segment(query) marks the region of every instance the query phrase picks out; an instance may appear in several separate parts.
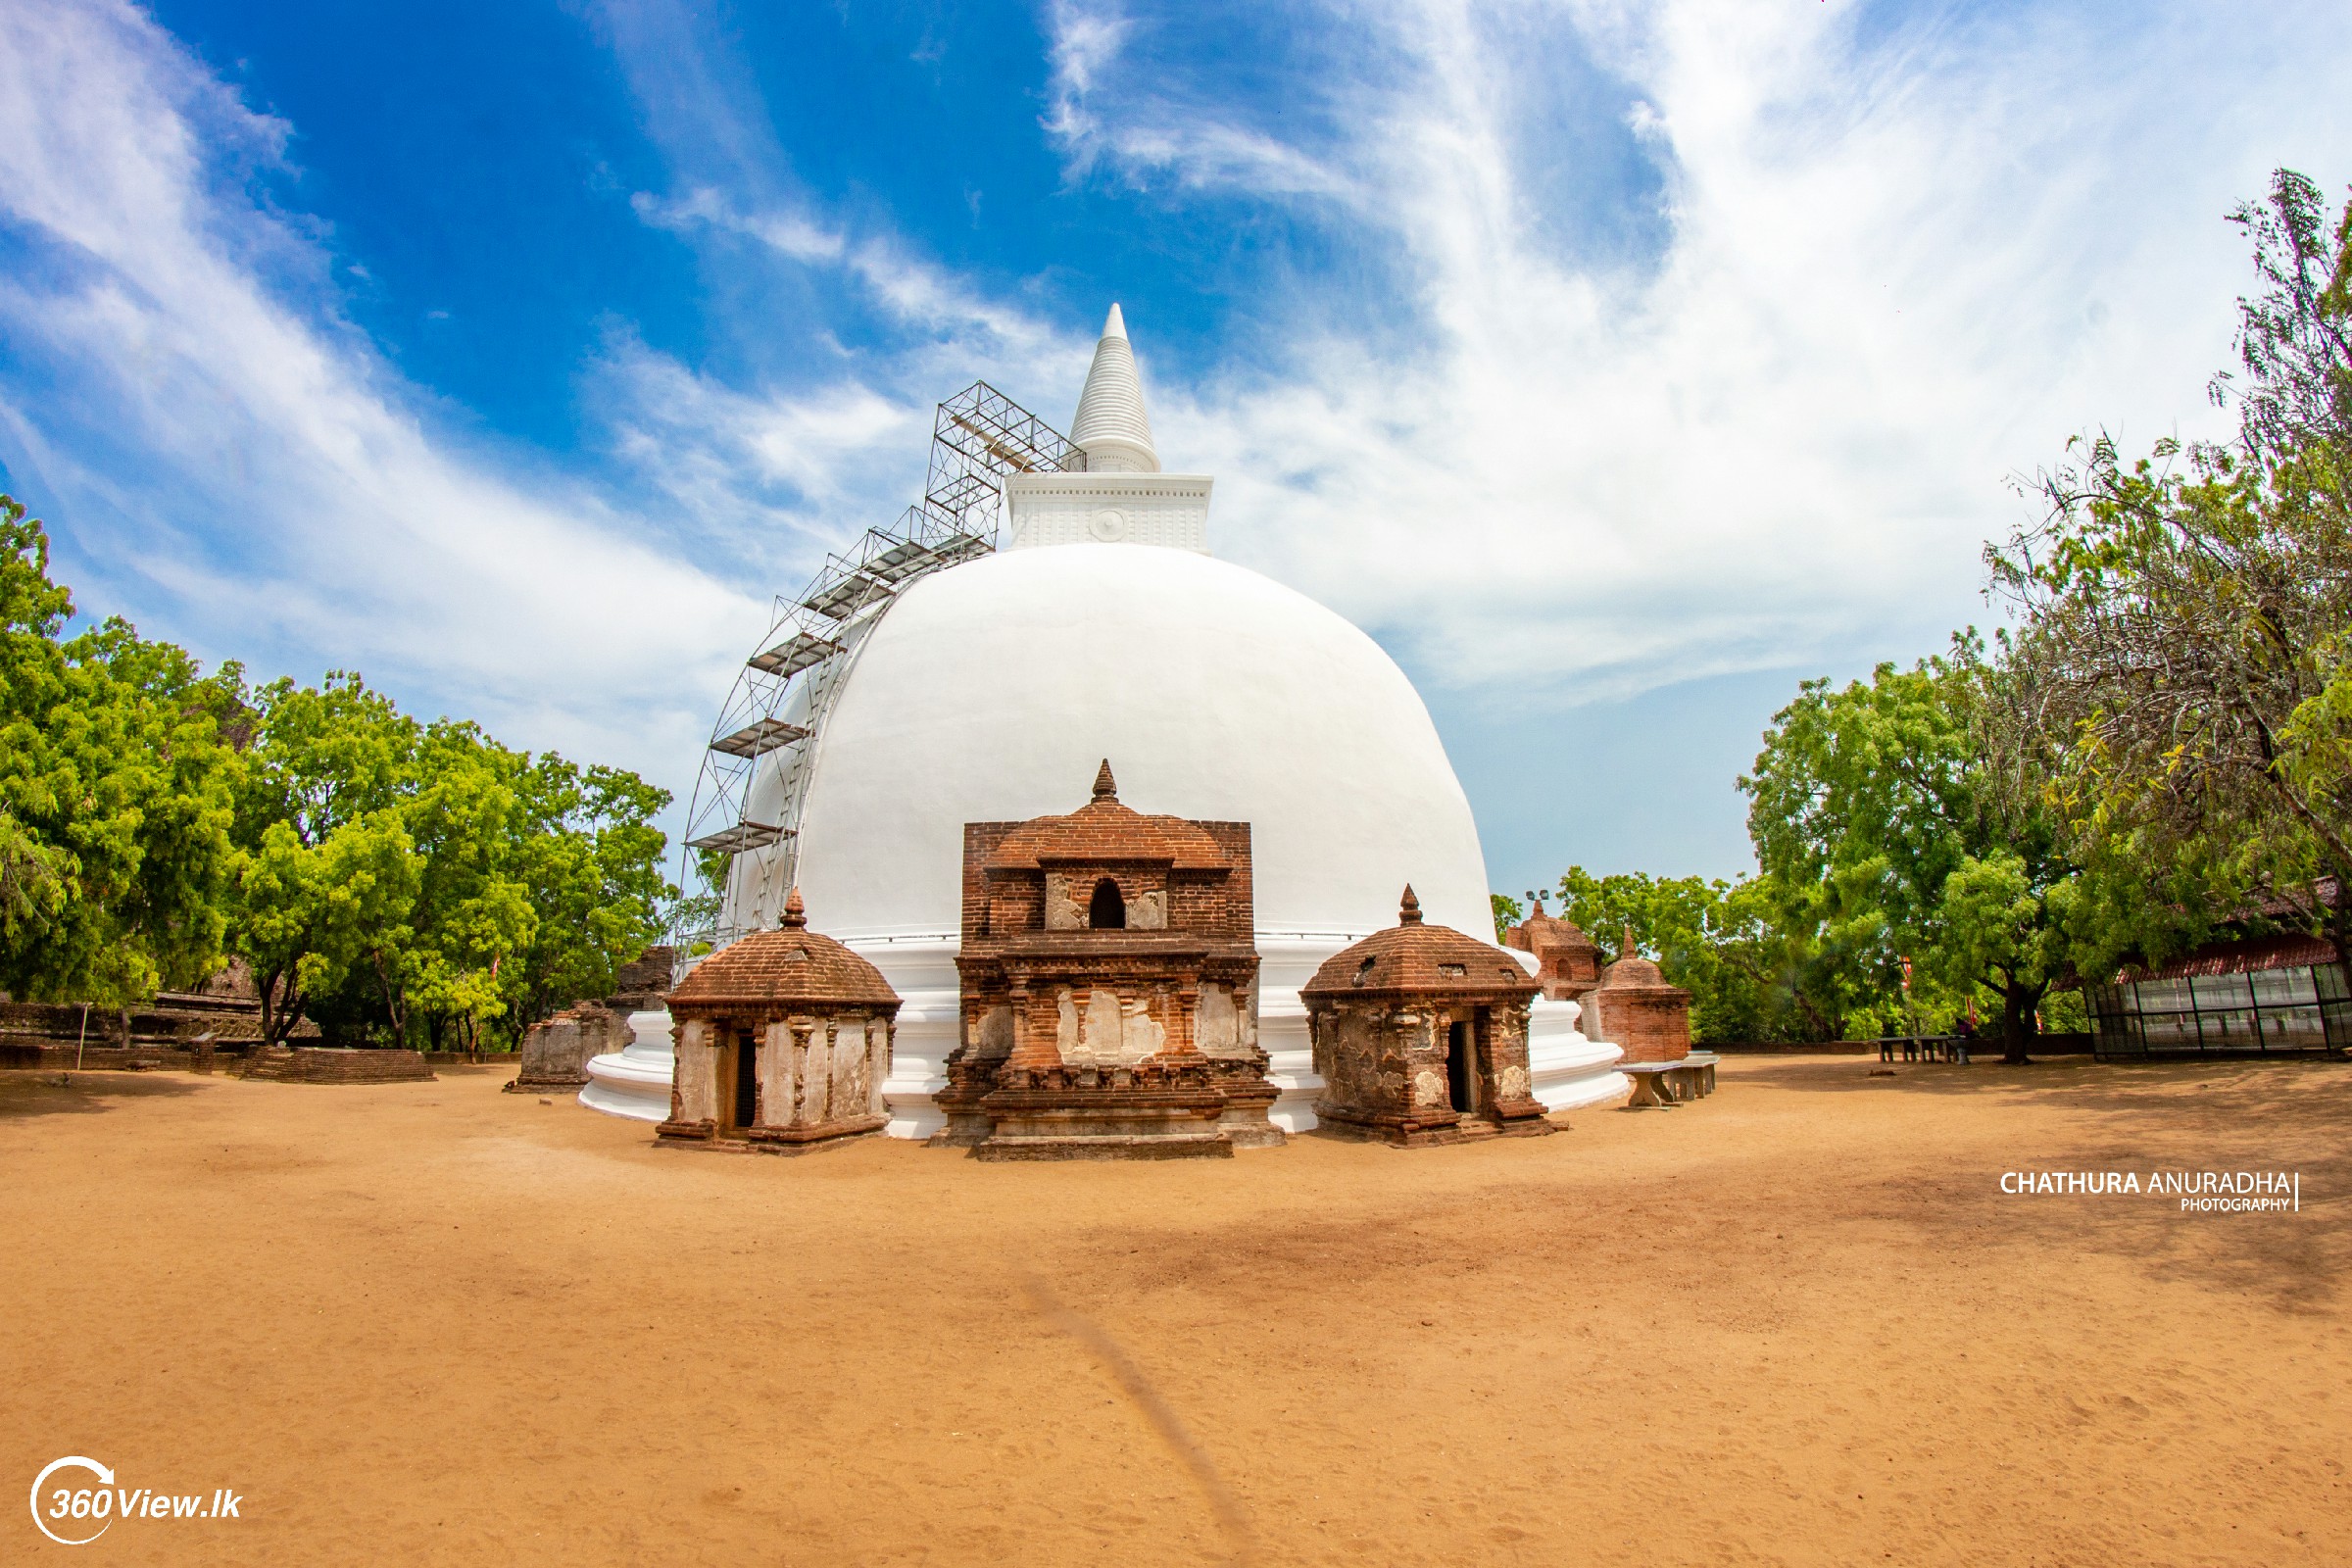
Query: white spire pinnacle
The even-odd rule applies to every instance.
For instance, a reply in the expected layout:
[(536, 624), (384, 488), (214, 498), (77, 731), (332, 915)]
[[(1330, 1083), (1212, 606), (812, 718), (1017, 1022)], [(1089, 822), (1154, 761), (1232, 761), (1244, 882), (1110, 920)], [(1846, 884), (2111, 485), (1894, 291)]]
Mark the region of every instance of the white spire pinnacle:
[(1119, 305), (1111, 304), (1075, 415), (1069, 439), (1087, 454), (1089, 472), (1136, 471), (1156, 472), (1160, 469), (1145, 407), (1141, 384)]

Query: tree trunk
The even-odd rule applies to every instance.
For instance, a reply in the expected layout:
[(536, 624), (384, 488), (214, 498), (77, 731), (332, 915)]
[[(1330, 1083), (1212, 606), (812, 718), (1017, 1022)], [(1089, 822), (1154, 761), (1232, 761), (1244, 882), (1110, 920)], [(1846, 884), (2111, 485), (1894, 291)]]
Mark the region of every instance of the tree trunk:
[(296, 991), (295, 970), (290, 966), (284, 969), (270, 971), (265, 976), (257, 974), (257, 990), (261, 1000), (264, 1047), (285, 1044), (299, 1015), (299, 998)]
[(2005, 1064), (2030, 1064), (2029, 1051), (2036, 1036), (2035, 1009), (2045, 988), (2010, 985), (2002, 988), (2003, 1005), (2002, 1033), (2004, 1049), (2002, 1059)]

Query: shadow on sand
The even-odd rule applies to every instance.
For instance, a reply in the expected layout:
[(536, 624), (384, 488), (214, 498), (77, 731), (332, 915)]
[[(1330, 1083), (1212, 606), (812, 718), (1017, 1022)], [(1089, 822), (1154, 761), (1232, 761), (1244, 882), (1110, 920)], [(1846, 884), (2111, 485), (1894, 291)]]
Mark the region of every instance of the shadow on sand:
[(169, 1072), (96, 1071), (71, 1072), (45, 1068), (0, 1072), (0, 1121), (48, 1115), (104, 1113), (131, 1104), (180, 1098), (200, 1092), (201, 1082), (185, 1074)]
[[(2132, 1258), (2152, 1276), (2189, 1279), (2291, 1312), (2329, 1310), (2341, 1302), (2352, 1260), (2352, 1063), (2322, 1058), (2234, 1059), (2155, 1063), (2099, 1063), (2087, 1057), (2064, 1057), (2024, 1066), (1897, 1064), (1892, 1073), (1873, 1058), (1796, 1060), (1741, 1068), (1735, 1082), (1823, 1096), (1891, 1095), (2017, 1107), (2020, 1143), (1990, 1170), (1954, 1169), (1949, 1163), (1875, 1175), (1879, 1212), (1961, 1245), (1994, 1231)], [(2300, 1175), (2301, 1208), (2292, 1212), (2194, 1212), (2167, 1196), (2013, 1196), (2000, 1192), (1999, 1176), (2007, 1169), (2135, 1173), (2144, 1185), (2152, 1172), (2286, 1172)], [(2038, 1113), (2068, 1113), (2055, 1125)]]

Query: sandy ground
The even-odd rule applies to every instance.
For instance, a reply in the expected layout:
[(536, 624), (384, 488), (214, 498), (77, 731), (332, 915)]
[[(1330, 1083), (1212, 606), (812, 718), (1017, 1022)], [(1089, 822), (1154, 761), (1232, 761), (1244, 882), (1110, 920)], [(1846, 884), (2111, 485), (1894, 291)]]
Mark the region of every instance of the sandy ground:
[[(497, 1091), (507, 1072), (464, 1068), (433, 1084), (342, 1088), (165, 1075), (0, 1075), (9, 1374), (0, 1381), (0, 1557), (154, 1562), (1418, 1563), (2343, 1563), (2352, 1560), (2352, 1348), (2345, 1337), (2352, 1255), (2352, 1066), (1907, 1067), (1886, 1078), (1859, 1057), (1731, 1063), (1713, 1100), (1665, 1112), (1579, 1112), (1561, 1137), (1411, 1152), (1315, 1140), (1208, 1164), (1004, 1167), (878, 1139), (791, 1160), (653, 1149), (650, 1128)], [(241, 1497), (235, 1520), (120, 1520), (78, 1556), (38, 1537), (20, 1488), (60, 1454), (94, 1456), (127, 1487)], [(2300, 1169), (2300, 1213), (2186, 1215), (2169, 1198), (2004, 1198), (2003, 1169)]]

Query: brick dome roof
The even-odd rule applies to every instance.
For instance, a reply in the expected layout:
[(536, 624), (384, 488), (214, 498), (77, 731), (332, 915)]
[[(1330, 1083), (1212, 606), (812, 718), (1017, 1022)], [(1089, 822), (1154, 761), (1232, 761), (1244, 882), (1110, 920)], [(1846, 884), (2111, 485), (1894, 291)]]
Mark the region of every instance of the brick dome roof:
[(1146, 815), (1120, 804), (1107, 759), (1098, 772), (1090, 803), (1073, 813), (1038, 818), (1015, 830), (1000, 843), (986, 862), (988, 869), (1033, 869), (1054, 863), (1122, 861), (1169, 862), (1177, 869), (1230, 869), (1233, 860), (1212, 837), (1190, 821), (1171, 815)]
[(1600, 985), (1609, 989), (1625, 989), (1637, 987), (1657, 987), (1667, 985), (1656, 962), (1637, 956), (1632, 956), (1616, 960), (1603, 970)]
[(1501, 949), (1447, 927), (1424, 923), (1416, 896), (1408, 885), (1403, 894), (1398, 924), (1358, 941), (1325, 961), (1300, 993), (1302, 999), (1383, 993), (1441, 993), (1455, 997), (1526, 1002), (1539, 992), (1538, 982)]
[(808, 929), (804, 906), (796, 889), (787, 901), (781, 928), (751, 933), (699, 964), (666, 999), (672, 1008), (749, 1004), (819, 1008), (846, 1005), (897, 1008), (901, 999), (877, 967), (837, 941)]

